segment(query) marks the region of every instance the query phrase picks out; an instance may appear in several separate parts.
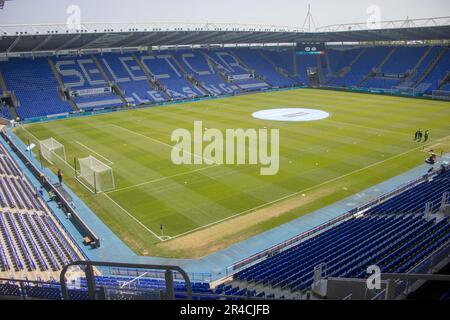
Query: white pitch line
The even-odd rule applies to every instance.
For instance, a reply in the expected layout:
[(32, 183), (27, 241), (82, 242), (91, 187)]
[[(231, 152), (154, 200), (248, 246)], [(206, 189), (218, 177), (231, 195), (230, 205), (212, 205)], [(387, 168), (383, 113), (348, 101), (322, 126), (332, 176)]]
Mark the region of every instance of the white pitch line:
[(342, 121), (338, 121), (333, 119), (329, 119), (330, 122), (340, 123), (346, 125), (357, 127), (364, 129), (372, 130), (376, 131), (385, 132), (393, 134), (407, 136), (412, 137), (412, 135), (387, 129), (377, 128), (370, 127)]
[[(172, 149), (176, 147), (174, 146), (161, 141), (145, 135), (117, 125), (113, 124), (108, 124), (110, 125), (120, 129), (124, 130), (128, 132), (142, 137), (150, 140), (156, 143), (163, 145)], [(214, 161), (204, 157), (190, 152), (185, 152), (195, 157), (200, 158), (203, 160), (204, 160), (217, 164), (219, 164)]]
[(22, 126), (18, 128), (21, 128), (30, 135), (38, 142), (40, 141), (37, 137), (23, 126)]
[(220, 163), (215, 165), (201, 168), (194, 170), (189, 171), (160, 178), (137, 184), (132, 186), (126, 187), (119, 189), (117, 189), (107, 192), (109, 194), (117, 192), (131, 189), (153, 183), (162, 181), (181, 176), (210, 169), (216, 167), (220, 166)]
[(420, 146), (409, 150), (402, 153), (383, 160), (372, 164), (363, 168), (358, 169), (347, 174), (325, 181), (321, 183), (300, 191), (291, 194), (270, 202), (261, 205), (244, 211), (240, 213), (234, 215), (214, 222), (197, 228), (180, 234), (172, 237), (171, 239), (175, 239), (183, 236), (209, 227), (226, 221), (240, 216), (245, 214), (271, 205), (311, 190), (341, 179), (351, 175), (367, 169), (381, 164), (388, 161), (404, 155), (422, 148), (424, 146)]
[(92, 152), (105, 160), (107, 160), (107, 161), (109, 165), (113, 165), (114, 163), (107, 158), (98, 153), (85, 145), (80, 142), (76, 140), (73, 141), (75, 142), (83, 147), (89, 151)]
[(167, 241), (165, 240), (164, 240), (150, 229), (147, 227), (140, 221), (125, 209), (119, 204), (110, 197), (105, 193), (102, 194), (109, 199), (111, 201), (117, 206), (130, 217), (145, 229), (159, 240), (163, 242), (163, 241)]

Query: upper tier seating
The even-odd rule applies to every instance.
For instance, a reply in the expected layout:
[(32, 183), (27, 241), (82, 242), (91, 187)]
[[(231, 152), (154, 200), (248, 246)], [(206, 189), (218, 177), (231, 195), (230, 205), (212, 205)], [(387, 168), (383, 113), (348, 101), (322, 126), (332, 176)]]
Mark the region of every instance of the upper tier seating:
[(4, 278), (14, 274), (20, 274), (27, 278), (40, 272), (45, 274), (60, 271), (64, 265), (80, 259), (80, 255), (74, 247), (66, 234), (51, 215), (37, 191), (33, 189), (5, 149), (0, 144), (0, 276)]
[[(165, 280), (156, 278), (148, 278), (144, 277), (137, 279), (129, 277), (113, 276), (96, 276), (95, 279), (97, 287), (103, 287), (112, 290), (110, 293), (115, 299), (126, 300), (132, 299), (134, 295), (141, 299), (149, 298), (159, 295), (159, 291), (165, 289)], [(41, 299), (58, 300), (62, 300), (62, 296), (61, 286), (55, 281), (39, 285), (27, 284), (23, 285), (22, 288), (18, 285), (13, 283), (0, 283), (0, 296), (21, 296), (25, 298)], [(68, 283), (68, 292), (71, 300), (88, 300), (87, 282), (85, 278), (79, 278)], [(200, 282), (192, 282), (191, 284), (194, 295), (194, 299), (199, 300), (208, 299), (206, 300), (217, 299), (210, 287), (208, 283)], [(175, 299), (187, 299), (186, 287), (184, 281), (174, 280)], [(123, 287), (122, 292), (113, 293), (114, 291)], [(204, 295), (204, 297), (198, 296), (199, 295)]]
[(371, 209), (366, 213), (375, 214), (408, 213), (417, 213), (424, 212), (426, 202), (432, 202), (432, 207), (433, 213), (439, 209), (442, 199), (442, 195), (446, 192), (450, 192), (450, 170), (444, 174), (442, 174), (433, 179), (423, 182), (418, 185), (383, 203)]
[(70, 104), (60, 98), (57, 91), (58, 85), (47, 59), (43, 58), (27, 59), (29, 58), (13, 58), (5, 62), (0, 62), (0, 70), (3, 75), (9, 91), (15, 92), (17, 98), (20, 102), (21, 106), (17, 108), (18, 115), (22, 118), (26, 118), (46, 116), (50, 114), (66, 113), (72, 111)]
[(444, 78), (450, 71), (450, 50), (448, 47), (446, 51), (446, 52), (429, 75), (424, 79), (423, 83), (431, 84), (430, 85), (430, 86), (426, 92), (430, 93), (434, 90), (438, 89), (440, 83)]
[(222, 50), (218, 51), (205, 51), (204, 54), (208, 56), (210, 60), (213, 62), (221, 74), (231, 80), (228, 80), (239, 88), (245, 91), (250, 91), (261, 90), (269, 88), (268, 84), (262, 80), (256, 78), (254, 72), (241, 62), (238, 57), (234, 55), (233, 51), (229, 50), (228, 51)]
[(255, 70), (257, 74), (263, 77), (267, 83), (274, 87), (281, 87), (292, 86), (297, 83), (291, 79), (281, 75), (274, 68), (269, 62), (265, 60), (258, 50), (246, 49), (240, 49), (234, 50), (234, 53), (243, 61), (249, 66)]
[[(387, 47), (379, 47), (357, 48), (327, 49), (327, 56), (303, 55), (295, 55), (295, 68), (293, 50), (288, 48), (269, 49), (240, 48), (213, 50), (196, 49), (186, 50), (166, 51), (145, 54), (133, 52), (123, 53), (107, 53), (83, 56), (51, 58), (58, 69), (65, 87), (75, 90), (90, 90), (110, 88), (115, 85), (118, 90), (111, 92), (90, 92), (72, 99), (78, 108), (84, 110), (122, 106), (125, 101), (132, 104), (158, 103), (170, 100), (195, 98), (210, 95), (234, 94), (245, 91), (257, 91), (275, 87), (284, 87), (302, 84), (309, 85), (308, 70), (322, 72), (322, 83), (331, 86), (356, 86), (364, 88), (374, 88), (389, 89), (397, 87), (410, 88), (414, 87), (416, 92), (429, 94), (434, 90), (438, 89), (449, 71), (450, 56), (449, 49), (436, 66), (432, 64), (444, 47), (411, 46)], [(19, 58), (12, 58), (7, 61), (0, 62), (0, 70), (5, 80), (8, 90), (15, 93), (21, 106), (16, 109), (21, 118), (29, 118), (73, 111), (71, 105), (58, 95), (58, 82), (46, 58), (27, 59)], [(10, 119), (12, 115), (8, 107), (0, 106), (0, 116)], [(433, 67), (422, 83), (416, 83), (432, 65)], [(394, 78), (398, 74), (406, 77)]]
[(113, 82), (122, 90), (123, 95), (128, 102), (138, 105), (139, 104), (153, 102), (161, 102), (166, 101), (164, 94), (158, 90), (154, 90), (151, 86), (144, 71), (142, 69), (131, 53), (121, 55), (114, 53), (106, 53), (97, 57), (109, 78)]
[[(379, 76), (370, 78), (360, 85), (361, 87), (389, 89), (395, 87), (401, 87), (401, 84), (405, 82), (405, 80), (409, 74), (414, 72), (414, 68), (430, 47), (397, 47), (389, 58), (379, 71), (379, 72), (386, 77)], [(389, 74), (395, 74), (402, 75), (405, 77), (399, 79), (389, 78)]]
[(296, 63), (298, 69), (294, 70), (293, 58), (293, 54), (292, 50), (284, 50), (279, 53), (279, 57), (283, 60), (283, 64), (287, 66), (288, 70), (290, 71), (292, 70), (294, 75), (292, 77), (296, 82), (306, 85), (310, 84), (309, 83), (308, 75), (307, 71), (309, 68), (318, 69), (318, 63), (316, 55), (296, 55)]
[(138, 55), (142, 62), (148, 69), (152, 76), (160, 82), (164, 88), (166, 93), (174, 100), (200, 97), (206, 95), (202, 90), (193, 86), (185, 77), (182, 70), (180, 70), (171, 54), (165, 53), (161, 53), (153, 55)]
[(197, 50), (193, 51), (179, 51), (172, 54), (184, 68), (189, 75), (191, 75), (201, 83), (202, 87), (208, 90), (209, 94), (213, 95), (230, 94), (239, 91), (238, 87), (222, 79), (221, 76), (216, 73), (212, 65), (205, 58), (200, 51)]
[(348, 67), (355, 58), (360, 54), (362, 49), (358, 48), (354, 49), (348, 49), (344, 50), (330, 49), (327, 51), (328, 57), (329, 55), (330, 64), (332, 75), (329, 76), (332, 76), (336, 74), (341, 70), (346, 67)]
[(442, 48), (437, 46), (435, 46), (431, 48), (431, 49), (420, 64), (417, 67), (414, 74), (409, 81), (412, 84), (419, 79), (426, 70), (430, 65), (434, 59), (435, 59), (439, 52)]
[(450, 218), (426, 220), (423, 215), (425, 204), (429, 201), (433, 201), (433, 210), (436, 211), (442, 194), (450, 191), (450, 172), (447, 172), (436, 177), (433, 181), (421, 183), (375, 207), (365, 212), (362, 217), (353, 217), (291, 248), (246, 269), (238, 273), (234, 278), (252, 283), (252, 285), (259, 284), (295, 290), (308, 290), (313, 282), (314, 268), (324, 262), (327, 268), (327, 277), (355, 277), (362, 278), (367, 276), (366, 271), (367, 267), (375, 264), (381, 267), (383, 272), (405, 273), (425, 257), (450, 240)]
[(401, 74), (405, 73), (409, 70), (412, 70), (426, 52), (428, 47), (421, 46), (419, 47), (397, 47), (393, 54), (387, 61), (382, 68), (381, 72), (392, 73), (397, 73)]
[(357, 86), (363, 81), (364, 77), (368, 75), (371, 71), (378, 67), (383, 60), (392, 49), (388, 47), (371, 47), (366, 49), (366, 50), (358, 60), (352, 66), (350, 71), (341, 78), (337, 78), (331, 81), (331, 84), (341, 86)]
[[(110, 85), (104, 78), (101, 72), (91, 56), (81, 57), (54, 58), (55, 67), (58, 71), (65, 86), (73, 90), (99, 89), (109, 87)], [(92, 94), (80, 96), (73, 99), (78, 108), (84, 110), (89, 110), (97, 108), (105, 108), (109, 107), (120, 106), (123, 104), (120, 98), (112, 92), (106, 92), (99, 94)]]
[(8, 108), (9, 107), (4, 106), (0, 106), (0, 117), (6, 118), (7, 119), (11, 119), (12, 117), (12, 116)]

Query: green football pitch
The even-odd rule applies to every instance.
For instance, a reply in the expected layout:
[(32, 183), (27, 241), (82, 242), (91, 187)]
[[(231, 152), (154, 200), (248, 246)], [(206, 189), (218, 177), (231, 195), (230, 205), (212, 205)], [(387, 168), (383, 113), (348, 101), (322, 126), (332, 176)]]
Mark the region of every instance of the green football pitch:
[[(437, 153), (449, 151), (450, 119), (450, 103), (388, 96), (306, 89), (299, 89), (193, 102), (27, 125), (15, 131), (24, 142), (53, 138), (64, 145), (68, 164), (72, 165), (74, 158), (93, 156), (113, 168), (115, 179), (115, 191), (93, 194), (73, 178), (73, 172), (69, 165), (61, 165), (65, 181), (117, 235), (139, 254), (172, 257), (200, 257), (262, 232), (361, 191), (383, 181), (424, 163), (428, 149), (434, 149)], [(171, 160), (172, 145), (171, 134), (178, 127), (192, 131), (195, 120), (202, 120), (204, 127), (221, 129), (276, 128), (280, 130), (280, 170), (275, 176), (260, 176), (260, 165), (174, 165)], [(331, 114), (328, 119), (310, 122), (279, 122), (254, 119), (251, 114), (256, 111), (275, 108), (306, 108), (323, 110)], [(418, 128), (430, 131), (430, 140), (426, 143), (414, 142), (413, 135)]]

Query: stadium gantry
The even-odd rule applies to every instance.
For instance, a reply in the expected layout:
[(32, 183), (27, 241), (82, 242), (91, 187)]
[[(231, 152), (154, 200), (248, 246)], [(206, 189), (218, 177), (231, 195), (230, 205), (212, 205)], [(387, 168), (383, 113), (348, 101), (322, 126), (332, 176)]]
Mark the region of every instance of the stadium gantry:
[[(450, 100), (450, 17), (443, 18), (385, 22), (382, 29), (363, 28), (362, 24), (329, 26), (314, 32), (288, 27), (216, 24), (88, 24), (69, 29), (67, 25), (40, 25), (0, 26), (0, 117), (4, 126), (0, 140), (0, 295), (24, 299), (184, 299), (193, 297), (197, 299), (342, 299), (352, 297), (356, 299), (403, 298), (421, 282), (404, 280), (398, 275), (394, 282), (384, 282), (383, 291), (369, 292), (360, 289), (371, 265), (379, 266), (382, 274), (426, 274), (448, 263), (450, 248), (450, 173), (448, 163), (438, 162), (441, 166), (418, 176), (384, 194), (344, 212), (326, 222), (247, 257), (226, 263), (217, 274), (188, 272), (192, 282), (184, 278), (184, 271), (165, 264), (157, 268), (138, 264), (143, 261), (136, 257), (135, 266), (105, 263), (115, 257), (107, 239), (95, 235), (108, 227), (98, 225), (81, 213), (83, 209), (67, 186), (55, 182), (54, 168), (63, 162), (55, 163), (46, 168), (42, 165), (42, 152), (34, 153), (39, 141), (21, 141), (16, 129), (26, 130), (26, 124), (162, 105), (300, 88), (313, 88), (392, 95), (392, 96)], [(96, 150), (90, 150), (104, 167), (113, 163)], [(341, 283), (351, 284), (358, 292), (349, 292)], [(74, 168), (63, 159), (69, 170), (77, 171), (76, 158)], [(169, 259), (182, 268), (186, 262)], [(432, 147), (442, 148), (443, 142)]]

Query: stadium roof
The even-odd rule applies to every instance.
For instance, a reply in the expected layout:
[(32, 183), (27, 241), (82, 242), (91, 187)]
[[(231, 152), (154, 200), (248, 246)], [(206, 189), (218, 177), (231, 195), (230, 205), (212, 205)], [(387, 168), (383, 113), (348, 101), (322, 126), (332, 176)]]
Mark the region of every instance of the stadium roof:
[(450, 40), (450, 17), (424, 19), (389, 21), (370, 24), (364, 23), (335, 25), (319, 28), (314, 32), (309, 32), (300, 28), (272, 26), (224, 24), (136, 23), (116, 23), (102, 24), (96, 23), (73, 26), (65, 25), (12, 25), (0, 26), (0, 53), (5, 54), (46, 51), (55, 52), (62, 52), (70, 50), (79, 50), (165, 46), (224, 44), (257, 44), (311, 42), (359, 42), (392, 41), (437, 40)]

